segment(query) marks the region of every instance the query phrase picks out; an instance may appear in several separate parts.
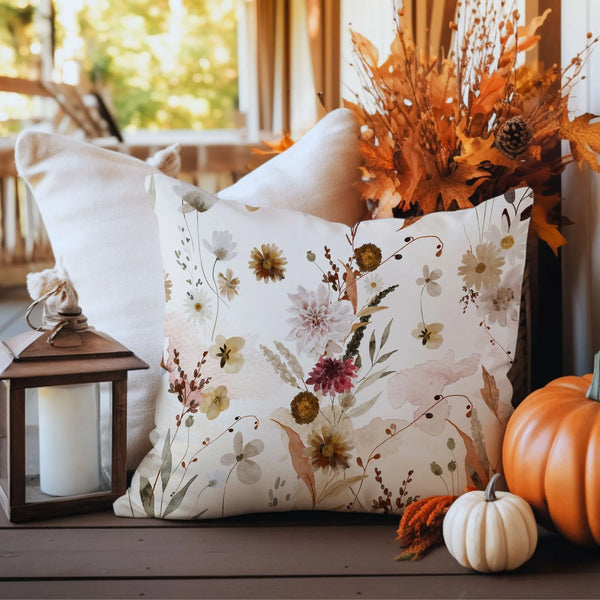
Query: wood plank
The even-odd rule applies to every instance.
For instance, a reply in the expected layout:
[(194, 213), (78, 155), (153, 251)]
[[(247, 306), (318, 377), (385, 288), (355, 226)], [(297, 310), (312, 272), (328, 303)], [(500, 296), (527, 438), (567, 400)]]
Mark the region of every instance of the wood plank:
[(5, 92), (48, 97), (52, 97), (52, 93), (45, 87), (41, 81), (35, 80), (30, 80), (5, 76), (0, 76), (0, 92)]
[(598, 578), (593, 574), (568, 577), (555, 573), (543, 577), (513, 573), (496, 575), (480, 575), (464, 574), (449, 576), (409, 576), (297, 578), (246, 578), (224, 579), (212, 578), (123, 580), (117, 579), (61, 581), (57, 580), (24, 582), (13, 581), (0, 584), (0, 598), (22, 599), (29, 598), (65, 599), (72, 598), (86, 599), (91, 598), (117, 599), (126, 598), (167, 599), (236, 598), (240, 599), (255, 598), (273, 599), (292, 598), (334, 599), (341, 598), (529, 598), (598, 598)]
[[(263, 145), (259, 142), (252, 142), (242, 141), (227, 131), (222, 135), (218, 135), (222, 132), (202, 132), (195, 136), (183, 135), (178, 139), (177, 135), (169, 136), (156, 136), (156, 144), (139, 140), (143, 139), (150, 140), (151, 136), (135, 136), (133, 141), (126, 142), (127, 153), (135, 158), (145, 160), (160, 150), (174, 143), (179, 143), (182, 166), (182, 173), (211, 172), (233, 172), (237, 174), (245, 174), (270, 159), (272, 155), (259, 155), (254, 153), (255, 148), (264, 149)], [(16, 176), (16, 169), (14, 165), (14, 140), (7, 140), (0, 147), (0, 177)], [(117, 150), (113, 138), (94, 142), (95, 144), (108, 149)], [(265, 133), (264, 140), (273, 137)]]
[(49, 578), (158, 577), (251, 577), (361, 575), (456, 573), (463, 569), (448, 555), (444, 547), (436, 548), (428, 561), (397, 563), (394, 558), (398, 550), (393, 529), (381, 526), (347, 527), (332, 526), (314, 527), (254, 527), (223, 528), (153, 528), (133, 530), (125, 529), (54, 529), (4, 530), (0, 542), (0, 578), (44, 579)]
[(0, 178), (15, 177), (17, 176), (17, 173), (14, 156), (14, 150), (11, 148), (0, 148)]
[[(166, 528), (102, 528), (98, 529), (6, 528), (0, 537), (0, 579), (31, 579), (75, 578), (98, 579), (108, 577), (119, 579), (130, 578), (204, 578), (295, 577), (360, 577), (406, 575), (459, 575), (473, 572), (460, 566), (449, 554), (443, 545), (437, 546), (421, 561), (398, 562), (394, 560), (398, 552), (394, 529), (386, 525), (342, 526), (335, 525), (307, 526), (302, 525), (265, 527), (256, 524), (216, 528), (198, 526)], [(557, 535), (542, 531), (539, 546), (531, 560), (517, 571), (522, 574), (547, 576), (558, 573), (569, 579), (571, 575), (591, 577), (600, 590), (600, 548), (589, 550), (570, 546)]]
[(118, 518), (107, 511), (16, 526), (0, 520), (0, 598), (246, 598), (250, 597), (271, 598), (413, 598), (460, 597), (471, 598), (596, 597), (600, 584), (600, 548), (588, 549), (572, 547), (556, 534), (540, 529), (540, 541), (534, 557), (516, 572), (491, 575), (478, 574), (457, 564), (442, 545), (435, 548), (420, 562), (395, 562), (398, 547), (394, 540), (397, 519), (374, 515), (310, 512), (261, 514), (194, 522)]
[[(271, 155), (258, 155), (253, 152), (256, 147), (261, 147), (261, 143), (210, 143), (199, 142), (196, 146), (184, 143), (180, 145), (181, 168), (182, 172), (194, 173), (198, 172), (215, 173), (224, 171), (243, 175), (247, 173), (269, 159)], [(135, 144), (129, 144), (127, 150), (130, 155), (141, 160), (145, 160), (159, 150), (162, 146)]]

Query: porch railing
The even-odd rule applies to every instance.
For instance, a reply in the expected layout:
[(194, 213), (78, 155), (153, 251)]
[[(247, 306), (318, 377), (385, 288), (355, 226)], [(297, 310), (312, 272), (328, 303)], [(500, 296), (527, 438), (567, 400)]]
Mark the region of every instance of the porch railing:
[[(0, 140), (0, 288), (22, 285), (28, 272), (46, 268), (54, 264), (52, 249), (35, 201), (23, 181), (18, 178), (14, 162), (14, 141)], [(182, 168), (180, 178), (214, 192), (230, 185), (265, 159), (255, 155), (252, 150), (261, 144), (242, 141), (234, 132), (165, 132), (161, 134), (138, 137), (130, 144), (119, 144), (118, 150), (144, 160), (159, 150), (173, 143), (179, 143), (181, 148)]]

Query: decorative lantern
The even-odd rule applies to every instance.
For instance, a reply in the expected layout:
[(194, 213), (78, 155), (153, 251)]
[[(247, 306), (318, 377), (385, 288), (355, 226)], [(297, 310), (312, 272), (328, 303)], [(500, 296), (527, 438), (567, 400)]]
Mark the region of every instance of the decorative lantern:
[(27, 323), (33, 306), (44, 302), (43, 326), (2, 342), (0, 350), (0, 501), (10, 521), (16, 522), (105, 509), (126, 490), (127, 371), (148, 368), (147, 364), (113, 339), (89, 327), (77, 303), (77, 296), (68, 279), (61, 281), (33, 303), (27, 313)]

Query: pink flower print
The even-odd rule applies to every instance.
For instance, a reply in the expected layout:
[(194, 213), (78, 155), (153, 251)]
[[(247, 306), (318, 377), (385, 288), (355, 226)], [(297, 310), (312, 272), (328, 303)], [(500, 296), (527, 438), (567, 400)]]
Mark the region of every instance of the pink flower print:
[(389, 378), (388, 385), (388, 397), (391, 405), (395, 408), (399, 408), (408, 402), (415, 407), (414, 413), (415, 425), (430, 435), (440, 435), (445, 427), (450, 409), (445, 393), (445, 389), (463, 378), (471, 376), (477, 372), (479, 368), (480, 355), (473, 354), (456, 362), (453, 350), (449, 350), (442, 359), (432, 360), (398, 372)]
[(352, 378), (357, 376), (358, 367), (353, 363), (353, 359), (348, 359), (345, 361), (335, 358), (322, 357), (310, 373), (306, 383), (309, 385), (313, 385), (316, 392), (321, 391), (325, 395), (329, 394), (332, 396), (349, 391), (353, 388)]
[(350, 303), (332, 300), (326, 285), (320, 285), (317, 291), (308, 291), (302, 286), (298, 286), (298, 294), (288, 294), (293, 305), (287, 310), (294, 315), (286, 320), (293, 327), (286, 339), (296, 341), (297, 352), (309, 352), (313, 350), (321, 354), (326, 350), (329, 342), (337, 344), (342, 342), (350, 329), (353, 318)]

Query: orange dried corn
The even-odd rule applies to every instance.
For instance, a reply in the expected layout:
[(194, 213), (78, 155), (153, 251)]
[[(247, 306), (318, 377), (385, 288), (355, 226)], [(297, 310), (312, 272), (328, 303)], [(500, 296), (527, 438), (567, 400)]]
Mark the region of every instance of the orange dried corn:
[(397, 540), (403, 548), (402, 552), (397, 556), (395, 560), (418, 560), (434, 545), (442, 539), (442, 529), (443, 519), (450, 506), (458, 496), (450, 495), (441, 495), (428, 497), (414, 502), (407, 506), (399, 523)]

